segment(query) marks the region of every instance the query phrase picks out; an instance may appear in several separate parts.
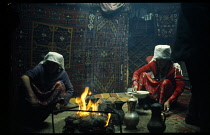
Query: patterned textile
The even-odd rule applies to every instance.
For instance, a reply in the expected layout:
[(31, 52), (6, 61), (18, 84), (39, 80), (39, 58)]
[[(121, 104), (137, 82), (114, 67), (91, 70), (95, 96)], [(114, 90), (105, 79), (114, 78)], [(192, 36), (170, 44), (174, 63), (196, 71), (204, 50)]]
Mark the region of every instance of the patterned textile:
[(170, 80), (166, 79), (164, 79), (160, 81), (156, 81), (156, 80), (151, 78), (151, 77), (148, 73), (144, 72), (140, 75), (139, 88), (137, 89), (141, 90), (145, 89), (150, 92), (149, 95), (151, 97), (154, 99), (157, 99), (159, 103), (164, 104), (165, 100), (166, 102), (168, 98), (173, 94), (174, 90), (173, 86)]
[(39, 56), (44, 56), (47, 52), (51, 51), (53, 52), (57, 52), (63, 55), (63, 56), (65, 60), (64, 66), (65, 64), (65, 68), (70, 68), (71, 48), (72, 36), (73, 28), (71, 27), (65, 27), (51, 24), (39, 22), (32, 22), (32, 31), (31, 50), (31, 60), (30, 62), (32, 67), (33, 67), (38, 64), (38, 62), (42, 60), (43, 58)]
[(56, 82), (52, 88), (52, 89), (46, 92), (43, 92), (37, 88), (34, 84), (32, 84), (34, 91), (35, 94), (37, 98), (39, 104), (46, 106), (47, 105), (51, 103), (53, 103), (57, 102), (61, 100), (64, 100), (66, 96), (65, 89), (65, 84), (64, 86), (63, 82), (59, 81), (60, 82)]
[[(172, 63), (171, 62), (170, 67), (167, 71), (167, 67), (161, 74), (160, 76), (160, 70), (159, 72), (158, 66), (156, 62), (157, 61), (153, 61), (140, 68), (133, 73), (133, 76), (132, 81), (134, 82), (133, 85), (138, 85), (134, 83), (137, 81), (138, 82), (140, 78), (141, 77), (143, 72), (147, 72), (149, 74), (150, 72), (150, 79), (151, 77), (154, 78), (151, 76), (153, 73), (154, 77), (155, 78), (159, 80), (159, 81), (163, 79), (168, 79), (172, 83), (175, 88), (173, 95), (168, 99), (172, 102), (182, 93), (184, 89), (184, 85), (183, 76), (182, 77), (181, 73), (178, 68), (174, 67), (174, 63)], [(138, 90), (140, 90), (139, 88)]]
[(156, 32), (158, 37), (167, 38), (172, 38), (174, 37), (177, 24), (179, 7), (178, 5), (176, 6), (170, 6), (160, 7), (156, 9), (155, 16), (155, 22)]
[[(130, 95), (124, 92), (120, 92), (122, 93), (104, 93), (92, 95), (96, 98), (99, 98), (98, 102), (99, 101), (100, 102), (102, 100), (109, 100), (113, 103), (116, 101), (121, 101), (126, 102), (130, 97), (128, 96)], [(75, 98), (71, 98), (69, 101), (70, 104), (75, 104), (76, 102), (75, 103)]]
[(126, 32), (128, 27), (128, 20), (127, 13), (123, 13), (119, 12), (113, 16), (105, 16), (99, 12), (93, 12), (89, 14), (89, 21), (87, 35), (87, 41), (85, 49), (85, 70), (87, 75), (85, 79), (84, 78), (85, 85), (88, 85), (93, 93), (114, 93), (119, 92), (125, 89), (127, 81), (127, 67), (128, 69), (127, 62), (127, 39), (128, 33)]

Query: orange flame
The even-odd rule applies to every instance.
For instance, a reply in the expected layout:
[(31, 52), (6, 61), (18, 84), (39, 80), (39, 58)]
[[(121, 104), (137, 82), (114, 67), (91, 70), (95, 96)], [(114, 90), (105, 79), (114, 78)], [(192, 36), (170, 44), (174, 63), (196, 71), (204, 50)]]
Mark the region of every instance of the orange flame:
[[(75, 113), (81, 117), (90, 115), (90, 112), (82, 112), (85, 111), (98, 111), (98, 104), (99, 106), (98, 102), (92, 102), (92, 100), (89, 100), (87, 106), (86, 104), (86, 100), (85, 102), (87, 95), (91, 95), (93, 93), (89, 92), (89, 87), (85, 87), (85, 89), (84, 91), (81, 95), (81, 97), (76, 97), (75, 101), (79, 106), (79, 110), (84, 110), (82, 111), (77, 111), (79, 112)], [(110, 119), (111, 117), (111, 113), (108, 113), (108, 117), (106, 121), (106, 123), (104, 127), (107, 127)], [(99, 113), (91, 113), (91, 115), (102, 115)]]
[[(85, 100), (89, 90), (89, 87), (86, 87), (80, 98), (78, 97), (77, 96), (75, 101), (79, 106), (79, 110), (84, 110), (84, 111), (88, 110), (86, 104)], [(77, 112), (77, 113), (80, 117), (89, 115), (89, 112)]]
[(106, 127), (107, 127), (109, 123), (109, 121), (111, 117), (111, 113), (108, 113), (108, 117), (106, 123), (107, 124), (103, 126)]
[[(86, 87), (84, 91), (81, 96), (82, 97), (77, 97), (75, 101), (79, 106), (79, 110), (90, 111), (98, 111), (98, 102), (94, 103), (90, 100), (89, 101), (87, 105), (86, 104), (85, 100), (87, 95), (91, 95), (91, 92), (89, 92), (89, 87)], [(77, 113), (80, 117), (89, 115), (91, 113), (89, 112), (77, 112)], [(95, 113), (93, 113), (91, 114), (95, 115)]]

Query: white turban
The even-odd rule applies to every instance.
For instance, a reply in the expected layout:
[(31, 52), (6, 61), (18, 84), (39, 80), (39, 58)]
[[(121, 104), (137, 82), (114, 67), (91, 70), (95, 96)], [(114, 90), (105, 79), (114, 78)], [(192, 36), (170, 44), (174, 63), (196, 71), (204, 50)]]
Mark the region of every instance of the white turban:
[(154, 51), (154, 57), (152, 58), (157, 59), (170, 59), (171, 53), (171, 49), (169, 45), (156, 45)]
[[(156, 45), (154, 51), (154, 55), (151, 61), (149, 62), (156, 61), (156, 59), (170, 59), (171, 53), (171, 49), (169, 45)], [(173, 63), (173, 67), (179, 70), (179, 71), (182, 75), (182, 71), (180, 65), (177, 63)], [(175, 71), (176, 73), (176, 70)]]
[(48, 54), (44, 57), (44, 61), (43, 59), (39, 64), (43, 64), (47, 61), (51, 61), (57, 63), (63, 70), (64, 68), (64, 59), (62, 55), (56, 52), (48, 52)]

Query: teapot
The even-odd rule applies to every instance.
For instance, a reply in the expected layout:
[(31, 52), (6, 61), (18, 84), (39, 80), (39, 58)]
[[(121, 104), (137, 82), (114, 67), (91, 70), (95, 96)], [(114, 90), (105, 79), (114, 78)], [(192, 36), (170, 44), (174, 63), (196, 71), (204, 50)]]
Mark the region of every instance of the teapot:
[(162, 104), (158, 103), (154, 103), (151, 105), (151, 109), (152, 113), (151, 118), (147, 125), (147, 129), (152, 133), (163, 133), (165, 131), (166, 127), (165, 122), (166, 118), (165, 113), (162, 113)]
[(137, 99), (134, 99), (132, 95), (131, 98), (127, 100), (128, 110), (129, 111), (125, 114), (124, 119), (124, 124), (126, 125), (126, 129), (130, 130), (134, 130), (138, 128), (135, 127), (138, 125), (139, 121), (139, 116), (135, 110), (136, 105), (137, 101)]

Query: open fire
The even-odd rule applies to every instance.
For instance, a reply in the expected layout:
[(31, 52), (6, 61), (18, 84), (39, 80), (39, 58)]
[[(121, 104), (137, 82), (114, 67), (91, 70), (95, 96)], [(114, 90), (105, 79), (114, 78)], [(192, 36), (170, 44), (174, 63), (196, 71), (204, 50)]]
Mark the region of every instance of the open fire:
[(86, 87), (84, 91), (81, 95), (81, 96), (76, 98), (75, 101), (78, 105), (79, 107), (78, 111), (74, 114), (69, 116), (65, 119), (66, 123), (66, 124), (63, 129), (63, 132), (66, 133), (75, 133), (76, 130), (80, 132), (87, 132), (91, 133), (96, 132), (96, 133), (105, 132), (114, 132), (111, 130), (113, 130), (111, 126), (109, 126), (111, 115), (111, 113), (106, 114), (97, 112), (99, 106), (98, 99), (91, 95), (91, 92), (89, 91), (89, 87)]
[[(89, 112), (83, 112), (86, 111), (98, 111), (98, 101), (94, 100), (86, 100), (87, 95), (91, 95), (91, 92), (89, 91), (89, 87), (86, 87), (84, 91), (81, 96), (82, 97), (77, 97), (75, 101), (79, 106), (79, 110), (84, 110), (82, 111), (77, 111), (79, 112), (75, 113), (81, 117), (91, 115), (95, 116), (100, 115), (101, 115), (101, 113)], [(111, 113), (108, 113), (108, 118), (107, 116), (106, 125), (105, 123), (104, 127), (108, 126), (109, 121), (111, 116)], [(85, 102), (88, 101), (88, 103)]]

